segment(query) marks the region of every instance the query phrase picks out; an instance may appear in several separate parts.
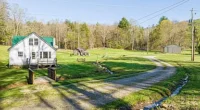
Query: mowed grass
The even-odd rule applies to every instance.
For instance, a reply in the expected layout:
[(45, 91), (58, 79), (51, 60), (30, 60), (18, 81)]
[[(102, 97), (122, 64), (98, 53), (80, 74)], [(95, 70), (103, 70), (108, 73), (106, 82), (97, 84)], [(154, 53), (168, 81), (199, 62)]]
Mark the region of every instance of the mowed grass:
[(10, 47), (4, 46), (0, 46), (0, 53), (1, 51), (0, 56), (0, 89), (2, 89), (2, 88), (17, 82), (22, 82), (26, 80), (25, 75), (27, 75), (27, 70), (23, 69), (12, 69), (14, 68), (10, 69), (8, 67), (8, 56), (9, 58), (7, 50)]
[(166, 55), (159, 56), (159, 58), (172, 63), (173, 64), (178, 64), (179, 68), (184, 68), (180, 71), (186, 73), (187, 73), (189, 77), (189, 80), (186, 86), (184, 86), (184, 87), (178, 95), (174, 97), (172, 97), (165, 101), (164, 103), (168, 105), (173, 105), (174, 109), (188, 109), (192, 110), (197, 109), (195, 110), (200, 109), (200, 73), (200, 54), (199, 56), (196, 52), (195, 59), (195, 61), (193, 62), (191, 62), (191, 58), (190, 51), (187, 51), (180, 55), (167, 55), (171, 58), (167, 60)]
[[(64, 80), (57, 82), (56, 85), (65, 85), (69, 83), (75, 83), (84, 81), (88, 81), (99, 80), (97, 81), (112, 80), (127, 77), (138, 74), (138, 72), (146, 71), (155, 68), (154, 64), (148, 60), (143, 58), (143, 56), (147, 56), (146, 52), (133, 51), (129, 51), (117, 49), (94, 49), (89, 51), (92, 55), (84, 57), (78, 56), (69, 56), (73, 52), (69, 50), (59, 50), (57, 53), (58, 62), (59, 66), (57, 70), (57, 76), (60, 76), (64, 78)], [(174, 76), (167, 80), (161, 82), (151, 87), (141, 91), (133, 93), (122, 99), (119, 99), (100, 108), (101, 109), (117, 109), (124, 106), (129, 107), (135, 108), (150, 104), (151, 103), (158, 100), (163, 97), (170, 95), (172, 90), (174, 90), (181, 80), (185, 77), (188, 72), (189, 76), (189, 81), (187, 85), (183, 89), (180, 94), (165, 101), (165, 104), (171, 104), (178, 109), (182, 109), (186, 108), (191, 109), (199, 109), (200, 101), (199, 103), (200, 95), (200, 87), (199, 83), (200, 75), (200, 56), (196, 54), (195, 62), (190, 62), (190, 55), (189, 51), (185, 51), (184, 53), (180, 54), (170, 54), (154, 53), (152, 52), (147, 55), (156, 56), (161, 60), (168, 62), (177, 67), (177, 72)], [(11, 69), (6, 66), (8, 62), (8, 54), (6, 46), (0, 46), (0, 87), (3, 88), (11, 86), (16, 88), (1, 90), (0, 93), (0, 98), (6, 98), (19, 97), (23, 96), (23, 92), (22, 94), (19, 87), (23, 86), (22, 82), (26, 82), (25, 76), (28, 74), (26, 69), (17, 69), (11, 68)], [(107, 67), (116, 74), (111, 75), (101, 70), (99, 71), (98, 67), (92, 64), (97, 61)], [(47, 69), (40, 69), (36, 71), (36, 77), (47, 75)], [(77, 58), (85, 58), (87, 62), (77, 62)], [(27, 86), (31, 88), (32, 86), (29, 85)]]
[(200, 55), (196, 55), (195, 58), (195, 62), (191, 62), (191, 60), (190, 51), (185, 51), (181, 54), (160, 54), (154, 55), (158, 58), (175, 66), (176, 66), (177, 70), (176, 74), (170, 78), (166, 80), (156, 84), (153, 86), (141, 91), (134, 93), (131, 94), (127, 96), (122, 99), (119, 99), (106, 105), (99, 108), (100, 109), (118, 109), (122, 107), (126, 107), (134, 109), (140, 109), (147, 105), (151, 104), (156, 101), (160, 100), (162, 97), (166, 97), (170, 95), (173, 90), (176, 89), (177, 85), (179, 84), (181, 80), (185, 78), (188, 73), (189, 77), (189, 81), (185, 87), (181, 90), (180, 94), (174, 97), (170, 97), (169, 99), (164, 102), (164, 104), (171, 105), (175, 108), (172, 109), (200, 109), (200, 59)]
[[(93, 50), (89, 50), (90, 54), (90, 56), (84, 56), (86, 57), (78, 56), (71, 56), (69, 55), (73, 52), (70, 50), (58, 50), (57, 54), (57, 58), (59, 67), (57, 69), (57, 76), (62, 78), (62, 81), (57, 82), (56, 84), (60, 84), (59, 85), (71, 83), (83, 81), (98, 80), (103, 80), (109, 78), (122, 78), (123, 75), (135, 75), (139, 72), (150, 70), (155, 68), (155, 65), (150, 61), (146, 59), (141, 57), (142, 56), (146, 55), (146, 53), (144, 52), (138, 52), (122, 50), (114, 49), (91, 49)], [(0, 88), (7, 88), (21, 86), (26, 83), (26, 77), (28, 73), (27, 69), (15, 68), (9, 68), (7, 67), (8, 61), (8, 53), (7, 49), (10, 48), (7, 46), (0, 46), (0, 52), (1, 50), (0, 57)], [(93, 64), (97, 61), (99, 62), (103, 65), (104, 65), (110, 69), (116, 74), (112, 75), (100, 69), (95, 65)], [(39, 70), (35, 70), (36, 76), (37, 77), (43, 76), (47, 76), (47, 69), (37, 69)], [(87, 62), (79, 62), (78, 63), (77, 58), (85, 58)]]
[[(115, 49), (91, 49), (93, 50), (89, 50), (90, 56), (71, 56), (69, 55), (73, 52), (70, 50), (60, 50), (57, 55), (58, 61), (59, 66), (57, 70), (58, 76), (64, 77), (67, 80), (60, 81), (56, 84), (65, 84), (83, 81), (98, 80), (113, 79), (126, 77), (126, 75), (136, 75), (140, 72), (147, 71), (155, 68), (155, 64), (150, 61), (149, 60), (142, 57), (146, 55), (146, 53), (144, 52), (138, 52)], [(106, 67), (114, 73), (113, 75), (107, 73), (93, 63), (98, 62), (102, 65)], [(77, 62), (77, 58), (85, 58), (87, 62)]]

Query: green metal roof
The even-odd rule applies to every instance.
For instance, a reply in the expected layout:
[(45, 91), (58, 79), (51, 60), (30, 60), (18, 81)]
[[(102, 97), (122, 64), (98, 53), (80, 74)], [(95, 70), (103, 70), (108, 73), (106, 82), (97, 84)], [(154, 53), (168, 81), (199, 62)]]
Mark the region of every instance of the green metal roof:
[(12, 46), (16, 45), (17, 43), (23, 40), (26, 36), (14, 36), (12, 39)]
[[(14, 46), (21, 41), (26, 37), (28, 36), (14, 36), (12, 39), (12, 48)], [(42, 39), (47, 43), (52, 46), (53, 46), (53, 37), (49, 36), (41, 36)]]
[(45, 42), (46, 41), (49, 45), (53, 46), (53, 37), (47, 36), (41, 36)]

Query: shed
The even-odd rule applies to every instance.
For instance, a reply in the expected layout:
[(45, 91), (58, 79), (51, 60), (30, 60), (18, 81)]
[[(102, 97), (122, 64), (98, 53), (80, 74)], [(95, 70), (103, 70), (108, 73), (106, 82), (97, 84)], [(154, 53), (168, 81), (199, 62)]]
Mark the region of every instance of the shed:
[(177, 45), (169, 45), (165, 47), (164, 48), (164, 53), (171, 53), (180, 54), (181, 52), (181, 47)]

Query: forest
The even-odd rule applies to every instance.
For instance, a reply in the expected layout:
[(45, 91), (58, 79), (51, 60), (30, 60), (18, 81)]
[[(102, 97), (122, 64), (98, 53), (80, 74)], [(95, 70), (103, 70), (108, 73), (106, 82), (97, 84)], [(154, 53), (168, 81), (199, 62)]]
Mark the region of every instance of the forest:
[[(160, 18), (157, 24), (147, 27), (143, 27), (138, 24), (136, 20), (129, 20), (124, 17), (116, 23), (112, 25), (102, 24), (98, 23), (94, 24), (90, 24), (81, 22), (75, 22), (70, 20), (66, 18), (65, 22), (57, 19), (50, 21), (46, 23), (40, 21), (34, 20), (30, 20), (27, 16), (26, 11), (16, 4), (11, 6), (4, 0), (0, 0), (0, 45), (11, 45), (12, 37), (16, 35), (26, 36), (32, 32), (36, 32), (41, 36), (52, 36), (56, 38), (56, 43), (60, 49), (74, 49), (80, 47), (87, 49), (98, 48), (111, 48), (133, 50), (146, 50), (148, 46), (150, 50), (162, 51), (164, 46), (172, 44), (181, 46), (183, 50), (184, 49), (190, 49), (191, 45), (191, 29), (190, 20), (182, 21), (171, 20), (164, 16)], [(200, 37), (200, 32), (199, 34), (200, 27), (198, 24), (200, 20), (195, 20), (195, 47), (200, 50), (200, 43), (199, 45)]]

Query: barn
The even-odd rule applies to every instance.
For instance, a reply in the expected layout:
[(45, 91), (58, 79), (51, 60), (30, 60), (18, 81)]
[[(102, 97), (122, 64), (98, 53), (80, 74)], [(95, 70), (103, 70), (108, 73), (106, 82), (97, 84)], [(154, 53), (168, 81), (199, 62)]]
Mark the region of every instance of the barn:
[(181, 47), (177, 45), (169, 45), (165, 47), (164, 48), (164, 53), (169, 53), (180, 54), (181, 52)]
[(55, 40), (53, 37), (45, 36), (40, 36), (37, 34), (33, 32), (27, 36), (13, 36), (12, 41), (12, 46), (8, 49), (9, 55), (9, 65), (12, 66), (35, 65), (56, 65), (56, 53), (57, 47), (55, 44)]

